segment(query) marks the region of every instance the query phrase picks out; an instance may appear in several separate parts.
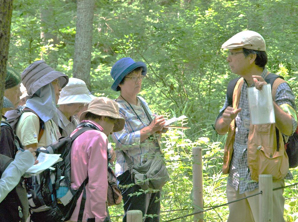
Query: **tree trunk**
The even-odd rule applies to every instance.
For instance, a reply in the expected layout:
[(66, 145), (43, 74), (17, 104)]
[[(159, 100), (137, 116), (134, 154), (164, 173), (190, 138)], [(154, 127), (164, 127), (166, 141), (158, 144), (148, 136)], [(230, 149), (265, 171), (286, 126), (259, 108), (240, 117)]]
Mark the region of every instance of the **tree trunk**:
[(5, 82), (6, 73), (6, 69), (8, 57), (9, 49), (10, 37), (10, 33), (11, 21), (13, 6), (13, 0), (0, 0), (0, 110), (2, 111), (3, 98), (5, 86), (4, 82)]
[(53, 9), (52, 5), (47, 7), (41, 7), (41, 20), (44, 25), (41, 29), (41, 36), (42, 42), (46, 49), (45, 53), (42, 53), (42, 59), (46, 61), (52, 68), (56, 68), (58, 65), (58, 51), (54, 50), (53, 50), (59, 42), (57, 35), (52, 33), (49, 29), (49, 25), (54, 17)]
[(90, 89), (90, 75), (91, 59), (92, 41), (93, 23), (95, 0), (77, 0), (77, 19), (76, 28), (75, 45), (75, 49), (73, 69), (73, 76), (80, 79), (84, 80)]

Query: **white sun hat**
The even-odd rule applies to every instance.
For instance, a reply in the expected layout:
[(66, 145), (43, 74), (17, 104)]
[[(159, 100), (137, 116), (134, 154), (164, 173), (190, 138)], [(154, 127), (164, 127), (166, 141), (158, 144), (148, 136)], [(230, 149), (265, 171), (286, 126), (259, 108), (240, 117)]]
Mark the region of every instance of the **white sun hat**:
[(59, 99), (58, 104), (59, 105), (67, 104), (80, 103), (90, 103), (92, 100), (92, 98), (88, 89), (85, 82), (83, 80), (76, 78), (69, 78), (69, 81), (67, 85), (61, 90)]
[(22, 99), (28, 96), (27, 90), (26, 89), (24, 85), (23, 84), (22, 82), (20, 86), (21, 94), (20, 99)]

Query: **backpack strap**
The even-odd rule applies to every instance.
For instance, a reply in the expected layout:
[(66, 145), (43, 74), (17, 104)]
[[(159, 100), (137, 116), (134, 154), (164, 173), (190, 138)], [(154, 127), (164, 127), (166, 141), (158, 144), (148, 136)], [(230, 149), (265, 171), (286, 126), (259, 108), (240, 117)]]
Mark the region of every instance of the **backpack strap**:
[[(75, 134), (70, 137), (71, 138), (70, 145), (69, 149), (71, 149), (73, 143), (75, 139), (81, 135), (83, 133), (90, 130), (95, 130), (89, 127), (82, 127), (82, 128), (78, 130)], [(49, 147), (47, 148), (50, 153), (61, 153), (61, 150), (59, 149), (53, 150), (53, 148), (49, 148)], [(60, 181), (58, 179), (55, 184), (56, 189), (57, 189), (61, 186), (59, 185)], [(59, 171), (57, 171), (57, 178), (60, 178), (61, 176), (61, 172)], [(64, 150), (63, 152), (65, 152)], [(52, 150), (49, 150), (50, 149)]]
[(1, 120), (1, 127), (4, 126), (12, 127), (10, 125), (10, 124), (5, 121)]
[(265, 81), (269, 84), (271, 84), (271, 88), (273, 100), (275, 100), (275, 97), (278, 86), (282, 83), (286, 82), (283, 77), (272, 73), (270, 73), (265, 77)]
[[(75, 193), (71, 202), (69, 203), (69, 207), (66, 208), (70, 209), (65, 213), (63, 220), (64, 219), (68, 220), (71, 216), (76, 206), (77, 201), (83, 191), (82, 199), (80, 205), (79, 213), (78, 218), (78, 222), (81, 222), (83, 217), (84, 207), (85, 209), (86, 195), (86, 191), (85, 187), (87, 184), (89, 179), (88, 175), (86, 178)], [(85, 126), (80, 129), (72, 136), (71, 137), (71, 142), (72, 144), (74, 140), (83, 133), (90, 130), (96, 130), (96, 129), (89, 127)], [(59, 178), (61, 176), (60, 174)]]
[(233, 102), (233, 95), (234, 89), (236, 85), (236, 84), (241, 77), (237, 77), (239, 78), (236, 78), (230, 81), (227, 88), (227, 94), (226, 92), (227, 96), (228, 106), (232, 106)]
[[(272, 73), (270, 73), (266, 75), (265, 80), (268, 84), (271, 84), (272, 92), (273, 99), (275, 99), (275, 97), (276, 91), (278, 87), (281, 83), (286, 82), (283, 77)], [(228, 106), (232, 106), (233, 102), (233, 95), (234, 89), (236, 85), (236, 84), (240, 78), (241, 77), (234, 79), (229, 82), (227, 89), (227, 96)], [(275, 80), (277, 84), (274, 84)]]
[[(282, 78), (284, 77), (271, 73), (270, 73), (265, 77), (265, 81), (269, 84), (271, 84), (271, 90), (273, 101), (275, 101), (275, 97), (278, 86), (282, 83), (287, 82)], [(280, 136), (278, 128), (276, 126), (276, 137), (277, 147), (277, 151), (279, 151), (279, 141), (280, 139), (279, 134)]]
[(45, 128), (45, 124), (44, 122), (35, 111), (27, 107), (25, 107), (22, 112), (24, 113), (25, 112), (31, 112), (35, 114), (39, 119), (39, 126), (40, 126), (38, 138), (38, 143), (43, 135)]

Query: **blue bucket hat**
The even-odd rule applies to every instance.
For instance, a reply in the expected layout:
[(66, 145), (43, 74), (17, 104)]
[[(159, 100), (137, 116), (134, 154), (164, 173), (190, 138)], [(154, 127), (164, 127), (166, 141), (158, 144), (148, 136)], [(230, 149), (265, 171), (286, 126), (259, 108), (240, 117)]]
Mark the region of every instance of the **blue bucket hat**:
[(114, 91), (118, 91), (120, 90), (119, 86), (120, 82), (124, 79), (124, 77), (134, 70), (140, 67), (144, 68), (143, 69), (141, 74), (145, 76), (147, 72), (147, 67), (145, 63), (141, 62), (135, 62), (132, 58), (126, 57), (127, 58), (123, 58), (117, 61), (113, 66), (110, 73), (112, 77), (114, 80), (114, 82), (111, 87)]

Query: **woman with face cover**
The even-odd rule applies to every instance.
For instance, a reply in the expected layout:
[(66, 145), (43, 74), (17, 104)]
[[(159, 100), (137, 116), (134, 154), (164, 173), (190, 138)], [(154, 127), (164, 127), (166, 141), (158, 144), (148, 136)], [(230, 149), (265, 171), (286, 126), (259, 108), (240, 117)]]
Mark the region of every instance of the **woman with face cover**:
[[(16, 128), (16, 133), (25, 150), (30, 148), (35, 150), (39, 147), (45, 147), (57, 141), (61, 137), (58, 126), (57, 104), (61, 90), (68, 82), (68, 77), (64, 74), (55, 70), (46, 64), (44, 61), (40, 60), (41, 61), (36, 61), (26, 68), (21, 75), (22, 81), (27, 90), (28, 96), (24, 110), (20, 118)], [(38, 222), (40, 221), (45, 222), (50, 221), (45, 218), (50, 218), (52, 207), (44, 205), (31, 209), (31, 221)], [(29, 195), (34, 196), (35, 191), (34, 189), (40, 185), (40, 176), (34, 177), (28, 182), (31, 186), (32, 191), (28, 190)], [(36, 207), (35, 203), (30, 205), (32, 207)]]
[(44, 61), (40, 60), (41, 61), (36, 61), (26, 68), (21, 75), (23, 83), (27, 90), (28, 98), (25, 106), (33, 112), (24, 112), (20, 118), (16, 129), (16, 133), (25, 149), (30, 147), (34, 149), (38, 147), (49, 145), (58, 140), (60, 136), (59, 130), (57, 124), (58, 122), (57, 107), (56, 107), (61, 89), (68, 83), (68, 77), (64, 74), (55, 70), (46, 64)]

